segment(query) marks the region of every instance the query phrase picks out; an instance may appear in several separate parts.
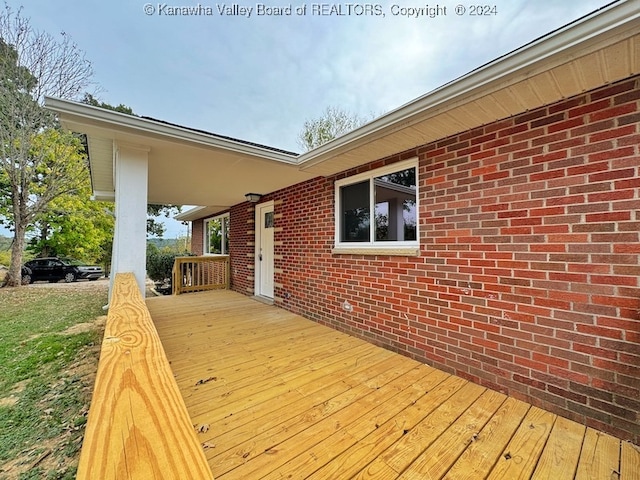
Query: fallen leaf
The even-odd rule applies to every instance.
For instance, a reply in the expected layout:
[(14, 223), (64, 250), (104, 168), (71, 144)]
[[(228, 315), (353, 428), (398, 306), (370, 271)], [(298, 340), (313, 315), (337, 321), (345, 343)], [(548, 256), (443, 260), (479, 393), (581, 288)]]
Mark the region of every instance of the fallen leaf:
[(217, 381), (217, 377), (213, 376), (215, 377), (210, 377), (206, 379), (202, 379), (198, 380), (195, 384), (196, 386), (199, 385), (205, 384), (211, 381)]
[(210, 426), (209, 424), (201, 424), (197, 426), (196, 429), (198, 433), (205, 433), (209, 430)]

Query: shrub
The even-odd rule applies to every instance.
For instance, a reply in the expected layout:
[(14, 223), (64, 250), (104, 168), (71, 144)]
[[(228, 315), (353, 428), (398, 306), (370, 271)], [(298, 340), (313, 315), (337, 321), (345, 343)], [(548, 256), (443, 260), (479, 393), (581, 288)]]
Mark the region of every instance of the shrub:
[(168, 281), (171, 277), (171, 275), (175, 257), (179, 255), (172, 253), (164, 253), (157, 251), (152, 251), (147, 254), (147, 263), (146, 261), (147, 275), (155, 282), (161, 283)]

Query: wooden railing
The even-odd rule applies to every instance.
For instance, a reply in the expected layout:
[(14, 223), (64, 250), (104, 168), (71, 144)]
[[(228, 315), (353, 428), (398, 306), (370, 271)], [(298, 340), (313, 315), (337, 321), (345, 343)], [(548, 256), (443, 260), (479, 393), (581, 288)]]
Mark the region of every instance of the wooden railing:
[(195, 432), (154, 325), (133, 274), (125, 273), (115, 277), (93, 395), (76, 478), (80, 480), (111, 479), (212, 479), (213, 476)]
[(172, 272), (172, 283), (173, 293), (177, 295), (183, 293), (219, 289), (229, 289), (230, 276), (229, 255), (209, 255), (207, 256), (192, 256), (176, 257)]

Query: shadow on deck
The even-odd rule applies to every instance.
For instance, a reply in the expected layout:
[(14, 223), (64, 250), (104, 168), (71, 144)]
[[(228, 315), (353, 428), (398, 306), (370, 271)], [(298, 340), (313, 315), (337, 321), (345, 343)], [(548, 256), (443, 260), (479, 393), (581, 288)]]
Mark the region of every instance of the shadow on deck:
[(393, 479), (462, 478), (631, 480), (640, 478), (640, 452), (631, 444), (425, 365), (234, 292), (227, 290), (148, 299), (147, 304), (215, 479)]

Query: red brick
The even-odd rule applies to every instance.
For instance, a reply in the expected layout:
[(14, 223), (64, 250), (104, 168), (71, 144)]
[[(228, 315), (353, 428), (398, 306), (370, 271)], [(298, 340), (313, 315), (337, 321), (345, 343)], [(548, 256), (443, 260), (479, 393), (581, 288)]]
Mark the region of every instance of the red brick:
[(637, 111), (637, 106), (633, 103), (628, 103), (604, 110), (592, 113), (589, 120), (592, 122), (594, 122), (605, 119), (612, 118), (620, 117), (627, 114)]
[[(638, 77), (443, 139), (324, 178), (317, 178), (264, 196), (277, 201), (278, 225), (276, 254), (283, 256), (276, 263), (277, 296), (291, 295), (277, 305), (327, 325), (487, 385), (495, 385), (512, 396), (526, 398), (564, 414), (633, 436), (624, 420), (591, 406), (597, 401), (613, 405), (621, 416), (633, 404), (613, 401), (614, 394), (633, 400), (640, 396), (634, 360), (638, 360), (640, 291), (639, 200), (637, 105), (639, 88)], [(420, 257), (334, 255), (334, 181), (417, 155), (420, 159)], [(253, 287), (252, 226), (247, 224), (254, 212), (246, 203), (231, 208), (233, 289), (249, 295)], [(339, 304), (347, 298), (355, 307), (351, 315), (343, 311)]]
[(586, 215), (585, 218), (587, 222), (614, 222), (627, 221), (631, 219), (631, 212), (620, 211), (622, 212), (615, 212), (601, 213)]
[(599, 161), (615, 159), (623, 157), (630, 157), (634, 155), (635, 146), (630, 146), (617, 149), (599, 152), (588, 155), (589, 162), (599, 162)]
[(583, 116), (583, 115), (605, 109), (611, 106), (611, 99), (605, 99), (595, 102), (590, 102), (586, 104), (569, 110), (567, 115), (571, 118), (574, 117)]
[(626, 103), (635, 101), (639, 99), (640, 99), (640, 90), (634, 90), (627, 93), (622, 94), (615, 97), (614, 98), (614, 105), (618, 105)]
[(589, 138), (589, 142), (598, 142), (604, 140), (615, 139), (619, 139), (625, 136), (630, 135), (636, 133), (636, 129), (634, 125), (628, 125), (618, 128), (614, 128), (601, 132), (593, 133)]
[(628, 115), (618, 118), (617, 121), (618, 126), (621, 126), (631, 124), (636, 124), (640, 123), (640, 112), (635, 114)]
[(596, 101), (606, 97), (610, 97), (615, 95), (619, 95), (625, 92), (638, 91), (637, 88), (636, 83), (633, 79), (628, 81), (625, 81), (614, 84), (614, 85), (603, 88), (594, 92), (590, 96), (592, 101)]

